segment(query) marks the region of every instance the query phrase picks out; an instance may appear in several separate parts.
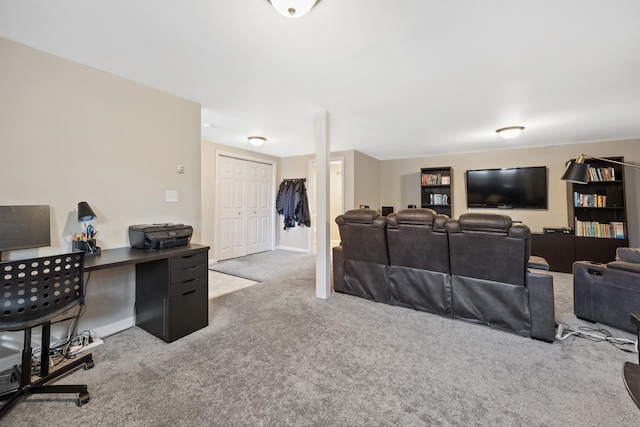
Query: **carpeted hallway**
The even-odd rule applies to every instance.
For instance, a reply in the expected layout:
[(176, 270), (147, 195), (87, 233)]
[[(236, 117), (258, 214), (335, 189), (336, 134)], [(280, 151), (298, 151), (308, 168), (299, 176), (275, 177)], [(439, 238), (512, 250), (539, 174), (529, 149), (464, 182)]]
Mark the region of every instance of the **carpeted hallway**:
[[(92, 402), (78, 409), (69, 397), (34, 396), (19, 404), (2, 423), (8, 426), (92, 425), (101, 426), (436, 426), (637, 426), (640, 413), (626, 392), (621, 375), (623, 361), (637, 361), (637, 355), (620, 351), (607, 343), (574, 338), (550, 344), (430, 314), (379, 304), (336, 293), (328, 301), (315, 298), (315, 256), (278, 250), (238, 260), (266, 273), (262, 282), (208, 301), (210, 326), (169, 345), (135, 327), (105, 339), (105, 344), (94, 349), (95, 368), (70, 375), (64, 381), (88, 383)], [(556, 318), (574, 328), (585, 324), (573, 316), (571, 275), (555, 273)], [(610, 329), (617, 336), (633, 339), (633, 335)]]

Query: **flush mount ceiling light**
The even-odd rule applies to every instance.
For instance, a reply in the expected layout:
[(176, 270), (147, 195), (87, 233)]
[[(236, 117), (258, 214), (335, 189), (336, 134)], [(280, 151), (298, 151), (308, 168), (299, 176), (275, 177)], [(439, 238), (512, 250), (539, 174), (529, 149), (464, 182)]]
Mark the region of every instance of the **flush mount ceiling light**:
[(320, 2), (320, 0), (268, 0), (276, 10), (282, 15), (288, 18), (297, 18), (303, 16), (311, 10), (314, 6)]
[(516, 137), (521, 133), (524, 128), (523, 126), (510, 126), (512, 127), (507, 127), (495, 130), (502, 137), (506, 139), (511, 139)]
[(263, 145), (266, 140), (268, 140), (264, 137), (260, 136), (251, 136), (247, 138), (252, 145), (257, 147)]

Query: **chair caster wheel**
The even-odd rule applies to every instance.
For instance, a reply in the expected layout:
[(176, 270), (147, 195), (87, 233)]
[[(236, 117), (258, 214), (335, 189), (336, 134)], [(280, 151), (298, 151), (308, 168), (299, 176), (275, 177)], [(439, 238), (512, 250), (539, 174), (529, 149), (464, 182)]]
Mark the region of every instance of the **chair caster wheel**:
[(84, 364), (84, 370), (86, 370), (90, 369), (94, 367), (94, 361), (92, 360), (88, 361)]
[(88, 392), (84, 393), (80, 393), (78, 398), (77, 401), (77, 405), (80, 407), (84, 404), (88, 403), (90, 400), (90, 396)]

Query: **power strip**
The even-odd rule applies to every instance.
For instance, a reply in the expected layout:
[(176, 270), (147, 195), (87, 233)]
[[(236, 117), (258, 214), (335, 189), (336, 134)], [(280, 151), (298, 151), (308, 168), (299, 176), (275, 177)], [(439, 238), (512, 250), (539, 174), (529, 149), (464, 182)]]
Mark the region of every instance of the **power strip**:
[(82, 346), (72, 346), (69, 351), (70, 355), (75, 355), (80, 353), (86, 351), (103, 344), (103, 340), (99, 338), (93, 338), (92, 342), (86, 345)]

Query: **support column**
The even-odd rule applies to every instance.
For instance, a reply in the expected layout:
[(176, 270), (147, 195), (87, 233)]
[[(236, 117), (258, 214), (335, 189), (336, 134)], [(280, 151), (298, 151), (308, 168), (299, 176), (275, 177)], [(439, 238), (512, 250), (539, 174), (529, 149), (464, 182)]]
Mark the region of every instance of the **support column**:
[(325, 111), (320, 111), (315, 113), (316, 170), (315, 192), (316, 196), (316, 298), (328, 299), (331, 294), (330, 269), (330, 230), (329, 226), (330, 200), (330, 187), (329, 182), (330, 160), (329, 125), (329, 114)]

